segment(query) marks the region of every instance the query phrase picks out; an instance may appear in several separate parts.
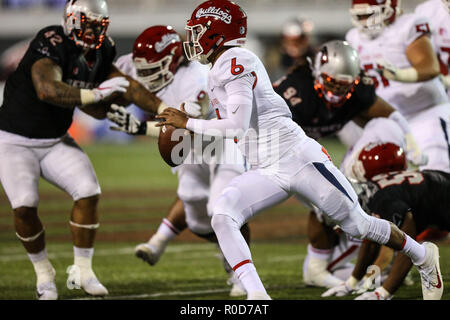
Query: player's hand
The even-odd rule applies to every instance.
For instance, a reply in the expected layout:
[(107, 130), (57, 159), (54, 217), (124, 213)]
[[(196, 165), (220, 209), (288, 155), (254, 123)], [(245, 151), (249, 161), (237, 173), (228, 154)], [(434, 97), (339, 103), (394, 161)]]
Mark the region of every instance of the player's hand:
[(166, 109), (155, 117), (157, 119), (161, 119), (162, 121), (155, 125), (158, 127), (161, 127), (165, 125), (171, 125), (176, 128), (181, 128), (185, 129), (186, 127), (187, 122), (189, 118), (187, 114), (184, 110), (184, 105), (183, 103), (180, 110), (171, 107)]
[(380, 287), (375, 290), (370, 292), (367, 292), (361, 295), (356, 297), (354, 300), (391, 300), (393, 296), (394, 295), (392, 295), (382, 287)]
[(405, 135), (405, 140), (406, 144), (405, 148), (406, 154), (407, 159), (415, 165), (418, 166), (422, 166), (427, 164), (428, 162), (428, 158), (426, 154), (422, 153), (413, 136), (411, 133), (409, 133)]
[(381, 59), (376, 61), (377, 63), (377, 71), (384, 77), (390, 80), (395, 80), (397, 79), (396, 75), (398, 68), (397, 68), (391, 63), (383, 59)]
[(202, 108), (198, 103), (187, 101), (188, 102), (184, 102), (181, 106), (181, 110), (185, 112), (189, 115), (189, 117), (195, 118), (199, 118), (203, 116), (202, 113)]
[(129, 82), (126, 78), (122, 77), (115, 77), (101, 83), (98, 87), (93, 89), (94, 97), (94, 102), (98, 102), (104, 100), (110, 96), (115, 93), (122, 93), (126, 92), (128, 85), (129, 87)]
[(124, 107), (113, 104), (111, 106), (112, 111), (107, 113), (107, 117), (110, 121), (114, 122), (117, 126), (111, 126), (110, 129), (113, 130), (125, 132), (132, 135), (145, 135), (146, 131), (146, 122), (141, 123), (135, 116), (128, 112), (126, 110)]
[(324, 292), (321, 296), (322, 297), (330, 297), (334, 296), (339, 297), (346, 296), (352, 294), (356, 289), (358, 284), (352, 285), (353, 280), (352, 282), (350, 278), (348, 280), (344, 282), (340, 285), (333, 287)]

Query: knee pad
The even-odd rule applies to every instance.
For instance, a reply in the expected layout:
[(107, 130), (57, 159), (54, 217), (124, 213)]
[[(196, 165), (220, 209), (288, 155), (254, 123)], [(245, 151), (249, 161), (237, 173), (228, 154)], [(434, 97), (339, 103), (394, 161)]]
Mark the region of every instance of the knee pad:
[(370, 228), (371, 223), (370, 221), (372, 217), (365, 213), (362, 209), (359, 204), (355, 204), (348, 212), (347, 217), (340, 222), (340, 226), (344, 232), (348, 233), (351, 236), (360, 239), (366, 238)]
[(212, 217), (211, 224), (213, 229), (216, 234), (221, 233), (228, 229), (233, 229), (240, 230), (241, 226), (239, 223), (230, 216), (226, 214), (216, 214)]
[(72, 193), (71, 191), (71, 195), (74, 201), (76, 201), (82, 199), (87, 198), (101, 194), (101, 189), (97, 181), (88, 181), (88, 182), (80, 184)]
[(38, 206), (39, 200), (38, 194), (36, 193), (24, 193), (20, 195), (10, 199), (10, 201), (12, 209), (16, 209), (22, 207), (30, 207), (34, 208)]

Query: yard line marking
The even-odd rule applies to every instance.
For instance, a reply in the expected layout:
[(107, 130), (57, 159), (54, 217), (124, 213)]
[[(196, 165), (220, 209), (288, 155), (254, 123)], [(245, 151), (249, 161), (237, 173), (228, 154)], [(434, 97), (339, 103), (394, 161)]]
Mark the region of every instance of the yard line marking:
[(114, 300), (133, 299), (137, 299), (154, 298), (164, 296), (182, 296), (197, 295), (217, 293), (222, 293), (230, 291), (230, 287), (225, 289), (202, 290), (192, 291), (179, 291), (165, 292), (161, 292), (150, 294), (136, 294), (116, 296), (108, 296), (103, 298), (97, 297), (88, 297), (69, 299), (70, 300)]
[[(198, 244), (194, 245), (178, 245), (166, 248), (166, 253), (174, 253), (194, 251), (209, 251), (215, 248), (215, 246), (208, 244)], [(104, 249), (100, 249), (95, 251), (94, 256), (104, 256), (123, 255), (134, 254), (134, 247), (126, 247), (124, 248)], [(25, 252), (21, 254), (0, 255), (0, 262), (20, 261), (29, 260), (29, 259)], [(73, 257), (73, 251), (67, 251), (66, 252), (48, 253), (48, 259), (62, 258)]]

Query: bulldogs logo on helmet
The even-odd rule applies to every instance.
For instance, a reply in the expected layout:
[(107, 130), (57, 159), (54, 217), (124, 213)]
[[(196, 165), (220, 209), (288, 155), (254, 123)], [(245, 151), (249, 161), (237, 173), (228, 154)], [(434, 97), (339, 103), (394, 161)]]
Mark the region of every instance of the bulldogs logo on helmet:
[(173, 79), (178, 67), (183, 60), (181, 39), (178, 33), (170, 26), (163, 26), (153, 26), (145, 30), (139, 35), (135, 41), (133, 49), (133, 62), (136, 69), (138, 79), (147, 86), (150, 91), (156, 92), (168, 85)]
[(379, 35), (385, 26), (395, 21), (396, 16), (400, 14), (400, 0), (352, 0), (352, 8), (349, 10), (352, 18), (352, 24), (362, 32), (372, 37)]
[(364, 182), (379, 174), (397, 171), (401, 171), (407, 169), (407, 162), (405, 154), (401, 147), (392, 143), (383, 143), (379, 144), (370, 144), (361, 150), (352, 168), (353, 173), (357, 180), (361, 182)]
[(336, 108), (341, 105), (350, 98), (355, 87), (360, 82), (360, 61), (356, 50), (345, 41), (334, 40), (324, 43), (319, 49), (315, 57), (313, 68), (313, 73), (315, 77), (315, 83), (314, 87), (320, 96), (324, 98)]
[(209, 64), (208, 58), (214, 51), (224, 46), (237, 46), (244, 45), (246, 41), (247, 27), (247, 17), (245, 12), (236, 4), (227, 0), (210, 0), (199, 5), (193, 12), (185, 27), (187, 31), (187, 40), (183, 44), (184, 50), (186, 55), (189, 60), (197, 60), (204, 64)]
[(65, 34), (79, 46), (88, 49), (96, 49), (100, 48), (104, 40), (109, 23), (109, 17), (107, 4), (105, 0), (68, 0), (65, 6), (63, 17), (63, 26)]

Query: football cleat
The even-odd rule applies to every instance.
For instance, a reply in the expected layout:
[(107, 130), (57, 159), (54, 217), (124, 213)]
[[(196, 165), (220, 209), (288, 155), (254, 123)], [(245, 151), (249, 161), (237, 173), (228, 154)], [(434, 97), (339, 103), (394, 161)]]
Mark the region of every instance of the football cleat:
[(97, 278), (92, 269), (89, 269), (81, 268), (80, 272), (81, 280), (81, 287), (88, 295), (95, 296), (104, 296), (109, 294), (108, 290), (103, 286)]
[(261, 291), (254, 291), (247, 294), (247, 300), (272, 300), (270, 296), (266, 293)]
[(229, 294), (232, 298), (233, 297), (245, 296), (247, 293), (242, 283), (238, 278), (236, 274), (233, 271), (233, 273), (227, 281), (228, 286), (229, 285), (232, 285), (232, 287)]
[(419, 272), (421, 277), (423, 298), (425, 300), (440, 300), (443, 293), (443, 289), (444, 285), (440, 269), (439, 260), (439, 251), (438, 247), (434, 244), (430, 242), (424, 242), (423, 244), (426, 249), (426, 254), (425, 261), (421, 265), (417, 266)]
[(137, 245), (135, 249), (135, 253), (136, 257), (137, 257), (148, 263), (148, 264), (152, 266), (156, 264), (160, 258), (160, 257), (162, 253), (161, 251), (156, 249), (155, 247), (148, 243), (143, 243), (138, 245)]
[(48, 282), (46, 282), (42, 283), (37, 286), (36, 294), (38, 300), (57, 300), (58, 296), (57, 289), (55, 283), (52, 281)]
[(331, 288), (340, 285), (343, 281), (332, 274), (327, 270), (327, 266), (328, 262), (325, 260), (317, 259), (313, 257), (309, 257), (304, 267), (303, 274), (303, 280), (306, 285), (311, 286)]

